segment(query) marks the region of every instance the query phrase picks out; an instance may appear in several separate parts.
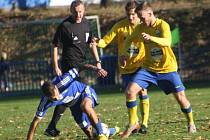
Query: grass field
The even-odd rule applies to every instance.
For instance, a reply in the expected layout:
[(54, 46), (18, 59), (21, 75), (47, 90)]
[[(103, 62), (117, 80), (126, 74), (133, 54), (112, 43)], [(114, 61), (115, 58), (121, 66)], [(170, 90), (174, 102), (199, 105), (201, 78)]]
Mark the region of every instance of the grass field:
[[(193, 108), (195, 121), (197, 126), (198, 132), (195, 134), (190, 135), (185, 132), (187, 132), (186, 123), (184, 116), (180, 110), (172, 95), (166, 96), (161, 91), (157, 90), (153, 90), (149, 92), (151, 107), (150, 112), (149, 127), (149, 131), (147, 135), (134, 135), (127, 139), (135, 140), (139, 140), (143, 139), (150, 140), (189, 140), (193, 139), (198, 140), (205, 140), (210, 139), (210, 86), (206, 87), (192, 88), (187, 88), (187, 95), (191, 103)], [(39, 102), (39, 97), (22, 97), (17, 99), (12, 98), (0, 100), (0, 140), (22, 140), (26, 138), (27, 133), (30, 123), (32, 120), (37, 106)], [(112, 126), (118, 125), (122, 130), (126, 125), (128, 116), (126, 112), (125, 101), (124, 95), (118, 91), (113, 92), (113, 91), (106, 94), (99, 94), (102, 92), (98, 91), (98, 96), (100, 104), (97, 108), (98, 113), (101, 117), (102, 121)], [(36, 140), (49, 140), (53, 139), (58, 140), (79, 140), (87, 138), (76, 125), (72, 117), (69, 117), (70, 112), (67, 110), (59, 123), (57, 127), (62, 131), (62, 135), (56, 138), (52, 138), (46, 137), (43, 133), (48, 124), (52, 116), (53, 108), (51, 108), (48, 112), (46, 116), (42, 121), (37, 129), (36, 134), (34, 138)], [(116, 136), (112, 139), (120, 139), (120, 137)]]

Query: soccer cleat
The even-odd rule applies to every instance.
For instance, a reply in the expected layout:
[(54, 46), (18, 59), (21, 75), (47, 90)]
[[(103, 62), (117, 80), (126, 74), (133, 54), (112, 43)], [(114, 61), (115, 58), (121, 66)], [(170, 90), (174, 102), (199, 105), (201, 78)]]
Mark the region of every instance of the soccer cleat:
[(120, 128), (116, 126), (113, 128), (109, 128), (109, 137), (111, 137), (119, 133), (120, 132)]
[(146, 134), (147, 132), (147, 127), (143, 124), (141, 124), (141, 126), (138, 132), (142, 134)]
[(128, 125), (126, 129), (121, 136), (121, 138), (127, 138), (134, 132), (132, 131), (136, 131), (139, 132), (137, 131), (141, 128), (140, 127), (139, 123), (137, 123), (133, 125)]
[(47, 128), (44, 133), (44, 135), (52, 137), (56, 137), (60, 135), (60, 131), (55, 128), (56, 129)]
[(196, 133), (196, 128), (194, 124), (189, 124), (188, 127), (188, 133)]
[(97, 140), (108, 140), (108, 137), (106, 135), (102, 134), (101, 134), (97, 136)]

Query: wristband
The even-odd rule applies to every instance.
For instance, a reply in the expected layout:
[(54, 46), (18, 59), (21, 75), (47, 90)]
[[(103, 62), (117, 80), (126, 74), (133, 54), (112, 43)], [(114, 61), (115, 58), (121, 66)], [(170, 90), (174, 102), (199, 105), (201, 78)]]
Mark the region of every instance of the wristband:
[(101, 60), (97, 60), (99, 61), (96, 61), (96, 63), (101, 63)]

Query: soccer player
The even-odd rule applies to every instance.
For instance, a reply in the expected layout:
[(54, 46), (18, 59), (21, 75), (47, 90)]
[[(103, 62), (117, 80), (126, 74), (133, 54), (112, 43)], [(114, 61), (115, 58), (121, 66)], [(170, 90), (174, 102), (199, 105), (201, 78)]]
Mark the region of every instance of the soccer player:
[[(147, 89), (151, 84), (155, 84), (164, 91), (166, 95), (172, 93), (179, 104), (182, 111), (185, 115), (187, 119), (188, 125), (188, 133), (192, 133), (196, 132), (196, 128), (193, 119), (192, 108), (185, 94), (185, 89), (178, 73), (177, 72), (177, 65), (176, 58), (172, 50), (171, 45), (171, 33), (170, 28), (168, 23), (161, 19), (155, 17), (152, 7), (149, 2), (143, 2), (136, 8), (136, 12), (142, 23), (141, 25), (137, 25), (131, 36), (126, 39), (125, 44), (126, 50), (128, 49), (131, 43), (134, 38), (139, 39), (139, 41), (144, 43), (145, 50), (145, 54), (144, 61), (142, 65), (142, 69), (138, 70), (135, 74), (128, 86), (126, 92), (128, 100), (134, 99), (138, 92), (143, 89)], [(126, 55), (129, 57), (129, 54)], [(125, 56), (121, 57), (125, 58)]]
[[(131, 44), (129, 49), (128, 52), (131, 57), (126, 61), (122, 61), (119, 56), (123, 55), (125, 49), (124, 45), (124, 41), (133, 31), (138, 24), (140, 24), (140, 20), (135, 12), (135, 8), (137, 7), (137, 2), (135, 1), (129, 1), (131, 2), (127, 2), (126, 7), (125, 5), (126, 18), (123, 19), (116, 23), (112, 28), (103, 38), (98, 41), (98, 47), (104, 48), (108, 46), (113, 40), (117, 42), (118, 56), (118, 68), (123, 80), (123, 89), (127, 89), (126, 88), (130, 80), (133, 75), (141, 66), (144, 55), (144, 48), (141, 42), (139, 42), (136, 39), (132, 40), (132, 44)], [(123, 135), (130, 135), (134, 130), (139, 129), (139, 125), (137, 111), (137, 103), (136, 99), (131, 99), (133, 100), (127, 100), (126, 103), (129, 112), (129, 124), (125, 130)], [(142, 116), (142, 120), (141, 124), (140, 132), (145, 134), (147, 132), (147, 128), (146, 130), (149, 114), (149, 99), (146, 93), (146, 89), (140, 91), (141, 93), (139, 97), (140, 101), (140, 109)]]
[[(88, 53), (89, 49), (88, 45), (89, 45), (92, 51), (95, 58), (96, 64), (98, 68), (98, 74), (99, 74), (103, 77), (102, 71), (100, 71), (101, 67), (100, 60), (98, 54), (97, 49), (95, 46), (91, 45), (91, 34), (89, 24), (87, 20), (84, 16), (85, 9), (84, 4), (81, 0), (74, 0), (71, 4), (70, 8), (71, 14), (68, 18), (63, 21), (58, 27), (53, 39), (52, 58), (53, 69), (56, 75), (61, 75), (66, 72), (70, 69), (73, 68), (77, 68), (79, 71), (81, 80), (85, 80), (85, 75), (81, 73), (86, 69), (91, 69), (91, 67), (89, 67), (88, 62), (86, 57)], [(66, 107), (62, 105), (59, 105), (55, 107), (55, 108), (52, 119), (45, 132), (46, 135), (55, 137), (59, 135), (60, 131), (56, 129), (56, 126), (61, 117), (66, 109)], [(58, 61), (58, 52), (59, 48), (62, 49), (61, 65), (61, 69), (59, 66)]]
[[(88, 137), (89, 139), (93, 139), (92, 126), (96, 131), (98, 135), (97, 138), (99, 140), (106, 140), (108, 139), (107, 134), (108, 132), (104, 132), (103, 127), (102, 129), (102, 124), (95, 111), (94, 108), (98, 103), (97, 101), (97, 97), (95, 91), (90, 87), (78, 81), (77, 82), (78, 75), (79, 77), (77, 70), (74, 68), (68, 71), (61, 76), (58, 76), (53, 79), (52, 82), (46, 81), (42, 86), (43, 95), (41, 99), (34, 118), (30, 126), (27, 137), (27, 140), (32, 140), (37, 126), (46, 113), (49, 108), (58, 105), (65, 105), (65, 106), (70, 108), (72, 114), (76, 122)], [(112, 135), (118, 131), (119, 130), (111, 128), (109, 132), (110, 133), (109, 136)]]

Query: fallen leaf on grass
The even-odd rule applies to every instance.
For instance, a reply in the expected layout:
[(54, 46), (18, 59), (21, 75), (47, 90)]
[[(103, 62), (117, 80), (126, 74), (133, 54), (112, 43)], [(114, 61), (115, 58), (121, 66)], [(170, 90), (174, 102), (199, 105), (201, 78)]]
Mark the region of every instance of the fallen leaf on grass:
[(22, 127), (18, 126), (16, 128), (20, 129)]
[(11, 123), (15, 122), (13, 120), (9, 120), (10, 124)]
[(207, 140), (209, 139), (203, 138), (201, 137), (203, 136), (198, 136), (200, 137), (195, 138), (195, 140)]
[(208, 127), (202, 125), (201, 128), (203, 130), (208, 131)]
[(192, 137), (183, 137), (183, 140), (192, 140)]
[(210, 129), (210, 121), (208, 124), (208, 129)]

